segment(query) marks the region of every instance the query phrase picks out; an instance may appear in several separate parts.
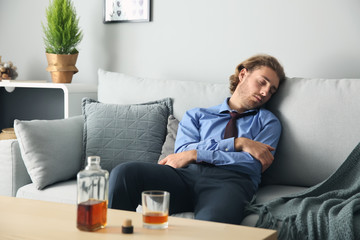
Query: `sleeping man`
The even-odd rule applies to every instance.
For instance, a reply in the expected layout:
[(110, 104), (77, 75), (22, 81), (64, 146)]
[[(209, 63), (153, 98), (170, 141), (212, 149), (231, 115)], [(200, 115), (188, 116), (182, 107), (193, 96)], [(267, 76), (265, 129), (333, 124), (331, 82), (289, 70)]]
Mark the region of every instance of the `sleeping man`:
[(267, 169), (273, 162), (275, 149), (279, 140), (281, 131), (281, 125), (278, 119), (269, 111), (262, 107), (278, 89), (280, 84), (285, 78), (283, 67), (274, 57), (267, 55), (256, 55), (244, 61), (237, 66), (234, 73), (230, 78), (230, 85), (231, 97), (226, 99), (219, 105), (208, 108), (197, 108), (187, 111), (179, 124), (175, 145), (175, 153), (168, 156), (156, 164), (140, 162), (130, 162), (121, 164), (114, 168), (110, 174), (109, 193), (109, 208), (135, 211), (137, 207), (141, 202), (141, 192), (147, 190), (164, 190), (170, 192), (170, 205), (169, 214), (188, 212), (193, 212), (196, 219), (236, 224), (240, 224), (244, 216), (244, 209), (255, 193), (261, 180), (261, 173)]

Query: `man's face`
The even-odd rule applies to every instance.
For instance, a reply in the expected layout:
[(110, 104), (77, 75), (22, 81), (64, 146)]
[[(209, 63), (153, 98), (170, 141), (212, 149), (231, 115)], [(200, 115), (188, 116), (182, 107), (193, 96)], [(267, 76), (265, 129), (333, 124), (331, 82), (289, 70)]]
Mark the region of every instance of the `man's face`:
[(240, 104), (243, 110), (247, 110), (257, 108), (261, 106), (266, 103), (277, 90), (279, 86), (279, 78), (274, 70), (268, 67), (263, 66), (250, 72), (243, 68), (239, 74), (239, 82), (235, 90), (234, 94), (236, 94), (238, 99), (240, 99)]

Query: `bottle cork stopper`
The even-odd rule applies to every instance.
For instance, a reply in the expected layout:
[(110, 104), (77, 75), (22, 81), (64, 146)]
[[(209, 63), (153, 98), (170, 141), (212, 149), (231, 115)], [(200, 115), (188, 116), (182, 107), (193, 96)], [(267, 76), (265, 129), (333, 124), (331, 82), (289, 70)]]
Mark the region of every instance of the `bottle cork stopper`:
[(125, 219), (122, 226), (122, 233), (129, 234), (129, 233), (133, 233), (133, 228), (131, 219)]
[(128, 227), (132, 226), (132, 222), (131, 219), (126, 219), (125, 221), (124, 219), (123, 226)]

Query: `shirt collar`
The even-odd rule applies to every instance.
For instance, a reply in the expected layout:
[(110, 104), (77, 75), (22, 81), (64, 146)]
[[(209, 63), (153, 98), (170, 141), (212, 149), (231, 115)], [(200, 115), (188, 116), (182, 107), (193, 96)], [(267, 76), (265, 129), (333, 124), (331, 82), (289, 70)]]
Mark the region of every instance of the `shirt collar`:
[[(227, 113), (231, 111), (235, 111), (235, 112), (237, 111), (233, 110), (229, 107), (228, 102), (230, 98), (231, 97), (229, 97), (225, 99), (221, 105), (219, 111), (219, 113)], [(253, 111), (257, 112), (260, 110), (257, 108), (253, 109), (251, 109), (244, 112), (244, 113), (248, 112), (252, 112)]]

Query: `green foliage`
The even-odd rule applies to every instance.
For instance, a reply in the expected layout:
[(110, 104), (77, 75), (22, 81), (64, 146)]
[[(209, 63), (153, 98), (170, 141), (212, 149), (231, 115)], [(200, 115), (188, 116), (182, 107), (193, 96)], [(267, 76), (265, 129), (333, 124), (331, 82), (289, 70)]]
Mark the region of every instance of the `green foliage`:
[(46, 11), (46, 15), (47, 25), (42, 24), (43, 30), (45, 35), (44, 40), (46, 51), (47, 53), (60, 54), (73, 54), (78, 53), (76, 47), (81, 41), (83, 36), (82, 32), (79, 27), (79, 18), (77, 18), (75, 9), (71, 1), (72, 0), (53, 0), (49, 5)]

